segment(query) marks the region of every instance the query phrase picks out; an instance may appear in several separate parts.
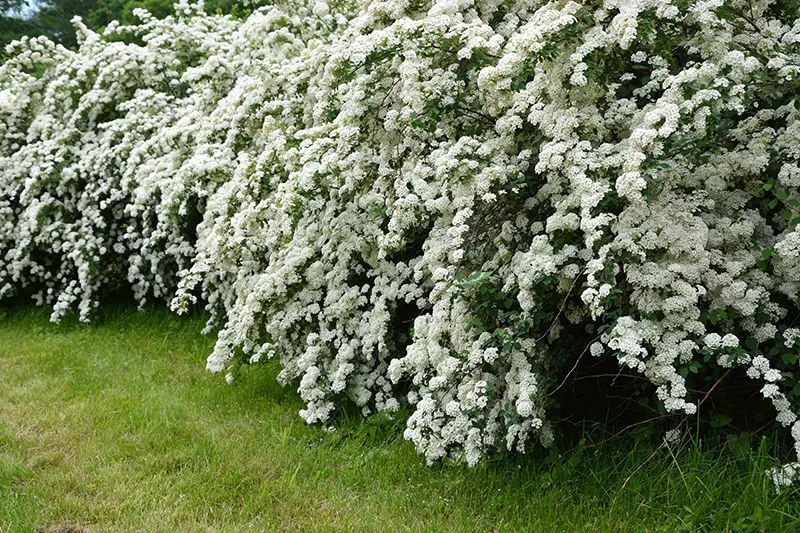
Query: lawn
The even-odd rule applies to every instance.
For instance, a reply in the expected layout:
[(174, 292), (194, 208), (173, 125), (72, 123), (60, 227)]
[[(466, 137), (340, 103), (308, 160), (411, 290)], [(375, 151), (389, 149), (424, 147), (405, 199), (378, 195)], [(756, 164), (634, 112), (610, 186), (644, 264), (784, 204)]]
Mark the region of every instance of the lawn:
[(472, 470), (462, 465), (429, 466), (402, 437), (402, 421), (379, 416), (368, 419), (340, 416), (333, 432), (305, 425), (296, 413), (303, 406), (294, 391), (277, 385), (275, 364), (245, 370), (233, 385), (203, 369), (214, 339), (200, 335), (203, 318), (180, 319), (163, 311), (112, 310), (93, 324), (50, 324), (44, 310), (7, 310), (0, 319), (0, 532), (17, 531), (398, 531), (800, 531), (800, 496), (797, 491), (776, 495), (762, 471), (775, 462), (763, 450), (737, 456), (724, 446), (701, 446), (692, 441), (676, 449), (643, 445), (627, 440), (559, 455), (556, 451), (484, 462)]

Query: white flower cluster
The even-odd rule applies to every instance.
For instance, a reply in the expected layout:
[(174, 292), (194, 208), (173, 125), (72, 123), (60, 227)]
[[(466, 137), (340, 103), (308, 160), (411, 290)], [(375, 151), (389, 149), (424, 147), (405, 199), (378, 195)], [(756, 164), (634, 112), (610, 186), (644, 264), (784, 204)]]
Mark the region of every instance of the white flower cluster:
[(796, 222), (800, 193), (800, 12), (788, 2), (612, 0), (599, 2), (450, 0), (348, 2), (281, 0), (241, 20), (204, 14), (201, 5), (181, 3), (173, 16), (160, 21), (140, 10), (138, 27), (111, 25), (103, 37), (77, 23), (82, 45), (74, 53), (40, 38), (11, 43), (0, 77), (0, 298), (26, 294), (52, 307), (54, 321), (74, 309), (86, 321), (106, 291), (128, 284), (139, 302), (167, 299), (178, 313), (203, 300), (219, 337), (207, 365), (213, 372), (277, 356), (283, 382), (298, 383), (307, 422), (325, 422), (344, 401), (367, 412), (411, 407), (406, 435), (430, 461), (450, 456), (474, 464), (492, 450), (525, 450), (532, 441), (553, 442), (547, 415), (553, 394), (586, 345), (593, 356), (610, 356), (650, 380), (668, 411), (696, 412), (684, 369), (713, 352), (709, 372), (739, 364), (764, 385), (783, 425), (795, 424), (797, 403), (788, 386), (800, 371), (787, 355), (797, 342), (800, 307), (800, 233)]

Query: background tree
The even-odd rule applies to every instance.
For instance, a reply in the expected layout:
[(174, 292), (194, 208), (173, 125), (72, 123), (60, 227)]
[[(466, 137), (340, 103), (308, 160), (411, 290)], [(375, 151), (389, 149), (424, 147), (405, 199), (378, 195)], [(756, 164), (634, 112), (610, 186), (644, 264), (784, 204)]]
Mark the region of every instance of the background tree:
[(0, 9), (2, 13), (0, 20), (0, 45), (4, 46), (10, 42), (25, 35), (44, 35), (56, 42), (68, 47), (75, 47), (77, 43), (74, 29), (70, 21), (75, 16), (80, 16), (86, 20), (88, 14), (96, 8), (97, 2), (93, 0), (51, 0), (44, 2), (20, 0), (0, 0)]
[[(56, 42), (68, 47), (76, 47), (77, 43), (74, 29), (70, 21), (76, 16), (80, 16), (89, 27), (96, 30), (101, 30), (116, 19), (126, 26), (138, 22), (133, 13), (136, 8), (144, 8), (158, 18), (163, 18), (173, 13), (173, 0), (0, 0), (0, 50), (12, 41), (26, 35), (31, 36), (44, 35)], [(233, 0), (213, 0), (206, 3), (206, 12), (232, 14), (238, 17), (246, 16), (250, 11), (241, 9)]]
[(23, 35), (30, 34), (38, 34), (42, 32), (38, 25), (38, 21), (30, 17), (26, 16), (26, 11), (30, 9), (30, 4), (23, 0), (0, 0), (0, 45), (4, 46), (9, 42)]

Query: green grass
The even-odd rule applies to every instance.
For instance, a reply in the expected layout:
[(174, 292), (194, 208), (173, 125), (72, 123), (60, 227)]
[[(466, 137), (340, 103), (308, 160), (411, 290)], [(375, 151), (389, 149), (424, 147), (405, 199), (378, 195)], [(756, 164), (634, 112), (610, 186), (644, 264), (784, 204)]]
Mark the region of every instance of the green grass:
[(555, 452), (485, 462), (473, 469), (456, 465), (428, 467), (402, 437), (402, 423), (382, 417), (341, 419), (332, 434), (304, 424), (297, 414), (302, 405), (294, 391), (277, 386), (275, 366), (246, 369), (232, 386), (203, 369), (214, 339), (200, 335), (202, 319), (179, 319), (161, 311), (113, 311), (95, 324), (49, 324), (44, 310), (16, 310), (0, 318), (0, 531), (186, 531), (634, 531), (800, 531), (800, 498), (796, 492), (775, 495), (762, 471), (775, 461), (758, 450), (738, 457), (724, 447), (685, 446), (682, 450), (659, 449), (647, 463), (653, 448), (628, 441), (559, 455)]

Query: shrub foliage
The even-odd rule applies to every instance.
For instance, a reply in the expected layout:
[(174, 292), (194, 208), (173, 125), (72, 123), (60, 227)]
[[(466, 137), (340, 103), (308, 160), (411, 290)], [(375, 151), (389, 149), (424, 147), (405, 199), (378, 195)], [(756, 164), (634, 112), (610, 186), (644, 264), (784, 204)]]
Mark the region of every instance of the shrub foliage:
[[(665, 411), (695, 413), (698, 401), (686, 381), (741, 366), (774, 405), (777, 418), (800, 443), (798, 346), (800, 310), (800, 14), (795, 0), (554, 0), (398, 0), (330, 3), (281, 0), (242, 19), (205, 14), (201, 4), (177, 4), (176, 15), (159, 20), (140, 10), (138, 26), (110, 25), (101, 37), (76, 21), (82, 44), (74, 52), (37, 37), (9, 44), (0, 80), (0, 298), (26, 293), (52, 308), (55, 321), (74, 309), (87, 321), (104, 292), (127, 282), (139, 302), (168, 301), (178, 313), (204, 301), (218, 338), (207, 368), (234, 373), (240, 364), (279, 357), (282, 381), (298, 383), (307, 422), (324, 422), (344, 402), (354, 402), (365, 413), (411, 407), (405, 434), (430, 461), (453, 456), (473, 465), (486, 453), (553, 441), (552, 397), (581, 357), (611, 357), (651, 382)], [(789, 464), (775, 478), (788, 483), (796, 465)]]

